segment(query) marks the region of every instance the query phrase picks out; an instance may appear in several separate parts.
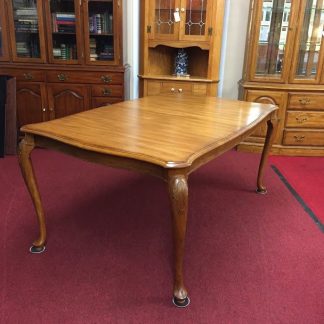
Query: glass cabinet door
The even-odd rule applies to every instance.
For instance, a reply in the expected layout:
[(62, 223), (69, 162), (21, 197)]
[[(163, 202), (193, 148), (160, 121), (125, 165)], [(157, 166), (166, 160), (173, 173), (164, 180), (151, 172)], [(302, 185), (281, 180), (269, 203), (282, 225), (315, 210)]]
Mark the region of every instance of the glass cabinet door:
[(85, 3), (84, 23), (85, 27), (85, 44), (86, 62), (89, 64), (115, 64), (119, 59), (119, 54), (117, 51), (119, 39), (114, 34), (119, 26), (119, 22), (117, 20), (117, 11), (118, 5), (116, 0), (87, 0)]
[(49, 59), (51, 63), (75, 64), (80, 62), (81, 53), (80, 40), (80, 4), (78, 0), (51, 0), (45, 2), (46, 5), (47, 17), (50, 17), (48, 25), (47, 23), (49, 48)]
[(260, 6), (256, 9), (258, 23), (254, 34), (255, 40), (254, 38), (253, 50), (254, 54), (251, 69), (251, 79), (258, 79), (262, 78), (267, 79), (272, 79), (272, 81), (282, 81), (285, 74), (289, 67), (289, 63), (287, 62), (289, 53), (287, 52), (288, 48), (287, 44), (292, 36), (290, 27), (294, 22), (296, 16), (294, 12), (298, 6), (298, 0), (263, 0), (259, 2)]
[(153, 0), (150, 4), (150, 25), (146, 27), (150, 39), (163, 40), (174, 40), (178, 39), (179, 35), (179, 24), (181, 20), (180, 4), (180, 0)]
[[(0, 61), (5, 61), (9, 59), (8, 50), (7, 30), (5, 20), (5, 15), (4, 10), (1, 9), (0, 14)], [(0, 4), (1, 8), (4, 8), (4, 0), (0, 0)]]
[(45, 62), (45, 42), (43, 28), (44, 28), (42, 10), (42, 4), (41, 0), (10, 0), (8, 3), (11, 22), (10, 23), (11, 37), (12, 37), (11, 41), (14, 61), (37, 62)]
[(202, 41), (208, 39), (208, 35), (209, 35), (213, 32), (210, 26), (210, 19), (212, 11), (212, 0), (182, 0), (181, 7), (180, 11), (182, 16), (181, 23), (181, 30), (180, 39), (193, 40)]
[(298, 38), (296, 44), (297, 47), (295, 51), (297, 56), (294, 61), (293, 74), (293, 81), (301, 80), (303, 82), (308, 81), (312, 83), (316, 83), (319, 82), (320, 78), (319, 72), (323, 63), (324, 50), (323, 49), (324, 23), (324, 0), (304, 0), (305, 4), (301, 7), (301, 23), (298, 32)]

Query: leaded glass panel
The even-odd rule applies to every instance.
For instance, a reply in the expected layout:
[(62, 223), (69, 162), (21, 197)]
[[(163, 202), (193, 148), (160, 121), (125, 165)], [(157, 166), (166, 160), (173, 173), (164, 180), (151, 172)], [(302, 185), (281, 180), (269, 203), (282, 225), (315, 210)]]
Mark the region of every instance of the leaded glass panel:
[(155, 0), (155, 34), (159, 34), (172, 35), (174, 32), (174, 27), (175, 23), (174, 18), (175, 4), (175, 0)]
[(185, 35), (205, 35), (206, 25), (206, 12), (207, 4), (208, 0), (187, 0), (186, 5), (186, 12), (185, 31)]

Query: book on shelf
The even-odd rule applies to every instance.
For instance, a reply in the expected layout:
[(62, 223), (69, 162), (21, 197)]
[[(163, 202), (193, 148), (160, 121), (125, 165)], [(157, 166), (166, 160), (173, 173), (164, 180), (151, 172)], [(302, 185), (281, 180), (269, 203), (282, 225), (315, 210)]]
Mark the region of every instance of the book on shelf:
[(52, 13), (52, 28), (53, 32), (68, 33), (75, 33), (76, 31), (76, 23), (75, 14), (71, 13), (62, 13), (56, 12), (58, 13)]
[(107, 12), (93, 14), (89, 17), (88, 21), (89, 25), (89, 32), (95, 34), (111, 34), (113, 31), (113, 15), (106, 11)]

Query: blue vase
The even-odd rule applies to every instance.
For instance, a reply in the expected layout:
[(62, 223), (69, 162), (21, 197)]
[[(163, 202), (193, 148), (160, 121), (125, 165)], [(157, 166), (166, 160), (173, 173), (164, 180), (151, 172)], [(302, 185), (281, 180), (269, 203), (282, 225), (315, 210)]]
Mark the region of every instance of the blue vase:
[(178, 76), (187, 76), (188, 74), (188, 56), (187, 52), (183, 49), (179, 49), (176, 56), (175, 61), (174, 70), (174, 74)]

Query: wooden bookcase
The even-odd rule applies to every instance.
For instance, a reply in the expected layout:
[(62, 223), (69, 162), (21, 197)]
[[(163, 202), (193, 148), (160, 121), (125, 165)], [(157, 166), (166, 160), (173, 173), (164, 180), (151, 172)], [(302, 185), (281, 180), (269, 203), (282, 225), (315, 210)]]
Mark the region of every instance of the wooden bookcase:
[[(184, 0), (158, 1), (141, 0), (141, 51), (140, 84), (140, 96), (146, 96), (167, 93), (187, 93), (197, 95), (207, 95), (216, 96), (219, 79), (219, 69), (224, 8), (224, 0), (207, 0), (203, 2), (195, 0)], [(181, 77), (174, 75), (174, 63), (178, 50), (184, 48), (188, 56), (188, 73), (191, 76)]]
[(2, 74), (10, 75), (17, 78), (17, 113), (18, 127), (28, 123), (39, 122), (61, 117), (78, 112), (124, 100), (124, 82), (125, 68), (122, 63), (122, 0), (52, 0), (48, 1), (36, 0), (0, 0), (0, 70)]
[[(252, 0), (250, 8), (249, 34), (247, 39), (244, 74), (241, 83), (241, 99), (249, 101), (271, 103), (279, 106), (279, 123), (272, 150), (273, 154), (316, 156), (324, 156), (324, 150), (324, 36), (323, 32), (324, 0), (318, 0)], [(239, 149), (249, 151), (261, 151), (263, 146), (266, 128), (264, 124), (249, 139), (240, 145)]]

